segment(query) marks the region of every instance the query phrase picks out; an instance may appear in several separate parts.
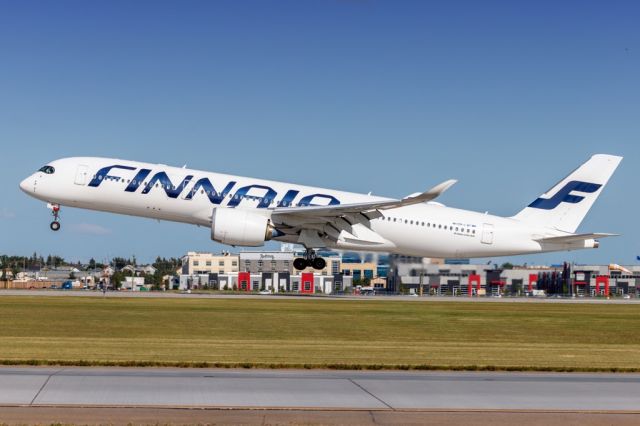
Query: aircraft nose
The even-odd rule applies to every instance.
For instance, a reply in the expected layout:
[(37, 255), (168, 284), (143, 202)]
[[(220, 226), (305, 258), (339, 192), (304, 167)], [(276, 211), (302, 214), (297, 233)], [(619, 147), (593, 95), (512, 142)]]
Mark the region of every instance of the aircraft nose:
[(29, 176), (20, 183), (20, 188), (23, 192), (28, 193), (33, 189), (33, 177)]

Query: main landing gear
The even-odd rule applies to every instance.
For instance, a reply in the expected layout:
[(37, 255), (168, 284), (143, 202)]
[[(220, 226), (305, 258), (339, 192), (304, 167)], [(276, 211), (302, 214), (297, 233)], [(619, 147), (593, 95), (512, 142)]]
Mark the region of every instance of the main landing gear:
[(54, 231), (58, 231), (60, 229), (61, 225), (59, 221), (59, 219), (60, 205), (56, 204), (50, 204), (49, 206), (51, 209), (52, 215), (54, 219), (51, 223), (50, 225), (50, 229)]
[(326, 261), (321, 257), (317, 257), (316, 252), (312, 249), (307, 249), (304, 257), (294, 259), (294, 267), (298, 270), (302, 270), (308, 267), (312, 267), (319, 270), (324, 269), (326, 265)]

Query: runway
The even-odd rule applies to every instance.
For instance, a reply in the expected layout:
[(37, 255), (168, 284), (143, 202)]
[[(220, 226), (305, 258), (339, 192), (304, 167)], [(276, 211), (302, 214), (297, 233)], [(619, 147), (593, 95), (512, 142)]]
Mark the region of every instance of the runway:
[(34, 368), (0, 368), (0, 406), (163, 407), (269, 409), (285, 408), (309, 409), (390, 410), (532, 410), (555, 411), (613, 411), (640, 412), (640, 374), (604, 374), (425, 372), (386, 372), (278, 370), (93, 368)]

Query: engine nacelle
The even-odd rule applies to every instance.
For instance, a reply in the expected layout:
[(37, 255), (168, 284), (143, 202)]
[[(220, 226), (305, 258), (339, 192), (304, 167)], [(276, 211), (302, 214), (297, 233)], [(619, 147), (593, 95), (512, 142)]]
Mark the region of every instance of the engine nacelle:
[(212, 215), (211, 234), (211, 239), (224, 244), (236, 246), (262, 246), (264, 242), (270, 240), (277, 232), (270, 223), (270, 219), (265, 215), (242, 209), (230, 208), (215, 208)]

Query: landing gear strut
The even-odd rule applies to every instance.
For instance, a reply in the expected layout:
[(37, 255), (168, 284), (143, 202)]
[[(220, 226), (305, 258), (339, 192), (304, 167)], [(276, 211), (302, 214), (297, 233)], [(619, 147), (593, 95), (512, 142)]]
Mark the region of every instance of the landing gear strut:
[(321, 257), (317, 257), (315, 250), (311, 249), (307, 249), (304, 257), (294, 259), (294, 267), (298, 270), (302, 270), (308, 267), (312, 267), (319, 270), (324, 269), (326, 265), (326, 261)]
[(61, 226), (59, 221), (59, 217), (60, 207), (58, 204), (52, 204), (50, 206), (54, 220), (52, 221), (50, 225), (50, 229), (54, 231), (58, 231), (59, 230)]

